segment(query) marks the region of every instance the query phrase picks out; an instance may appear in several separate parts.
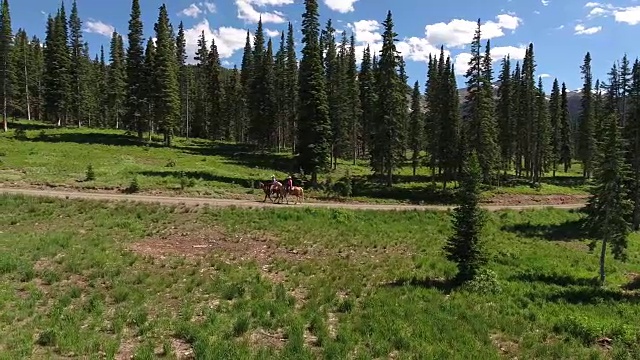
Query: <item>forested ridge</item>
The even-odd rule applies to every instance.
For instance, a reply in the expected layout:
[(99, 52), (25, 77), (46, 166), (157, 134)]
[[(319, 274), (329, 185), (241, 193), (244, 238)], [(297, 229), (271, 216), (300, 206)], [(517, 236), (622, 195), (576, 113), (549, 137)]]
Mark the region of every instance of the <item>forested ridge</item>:
[[(200, 38), (196, 54), (187, 54), (183, 24), (172, 25), (165, 6), (160, 7), (153, 38), (144, 39), (139, 0), (132, 0), (128, 34), (113, 33), (110, 47), (93, 56), (84, 40), (78, 6), (74, 0), (69, 13), (63, 3), (55, 14), (48, 16), (45, 39), (29, 35), (25, 29), (12, 30), (8, 0), (2, 2), (0, 37), (1, 95), (5, 131), (10, 117), (22, 117), (68, 126), (126, 129), (144, 141), (148, 133), (162, 133), (167, 147), (176, 135), (189, 137), (250, 143), (266, 150), (290, 151), (297, 156), (300, 169), (310, 175), (338, 166), (337, 159), (369, 159), (372, 171), (391, 185), (394, 172), (410, 159), (411, 167), (427, 167), (446, 184), (457, 180), (465, 154), (476, 151), (484, 183), (499, 183), (501, 173), (512, 172), (536, 182), (547, 172), (567, 171), (576, 160), (584, 165), (584, 177), (591, 177), (606, 119), (614, 115), (623, 131), (629, 165), (640, 169), (637, 124), (640, 120), (640, 65), (626, 56), (612, 66), (607, 79), (594, 79), (591, 73), (591, 54), (587, 54), (580, 68), (585, 85), (580, 92), (571, 92), (556, 78), (551, 89), (544, 89), (536, 71), (534, 44), (530, 44), (522, 62), (503, 58), (494, 72), (490, 41), (481, 42), (480, 21), (471, 47), (472, 55), (464, 84), (457, 84), (452, 60), (443, 50), (429, 59), (424, 81), (408, 85), (404, 59), (395, 47), (396, 37), (391, 11), (384, 22), (383, 46), (379, 54), (368, 49), (356, 54), (354, 34), (336, 32), (330, 19), (324, 26), (320, 24), (317, 2), (308, 1), (301, 25), (302, 39), (295, 39), (292, 25), (275, 40), (265, 36), (261, 22), (247, 37), (240, 67), (223, 68), (214, 39)], [(298, 54), (294, 43), (301, 40), (303, 47)], [(195, 64), (187, 64), (187, 57), (195, 56)]]

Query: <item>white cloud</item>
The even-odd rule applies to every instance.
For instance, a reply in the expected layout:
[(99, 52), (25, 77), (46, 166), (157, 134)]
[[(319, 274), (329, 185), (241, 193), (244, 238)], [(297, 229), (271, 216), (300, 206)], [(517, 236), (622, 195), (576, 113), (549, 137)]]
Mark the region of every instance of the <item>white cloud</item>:
[[(511, 60), (523, 60), (526, 52), (526, 47), (524, 46), (514, 47), (516, 46), (504, 46), (502, 47), (493, 47), (491, 50), (491, 55), (493, 63), (500, 61), (508, 55)], [(455, 71), (456, 75), (464, 75), (468, 68), (468, 64), (472, 57), (471, 53), (461, 53), (456, 55), (454, 63), (455, 67)]]
[(625, 23), (629, 25), (636, 25), (640, 23), (640, 6), (633, 6), (635, 7), (630, 7), (614, 11), (614, 17), (616, 22), (620, 22)]
[(192, 3), (186, 8), (182, 10), (177, 14), (180, 16), (185, 16), (189, 17), (196, 18), (201, 14), (203, 13), (203, 10), (198, 7), (195, 3)]
[(203, 6), (209, 14), (213, 14), (217, 12), (217, 8), (215, 4), (210, 2), (202, 2), (201, 1), (200, 6)]
[(246, 30), (230, 27), (223, 27), (213, 30), (210, 27), (208, 20), (204, 19), (193, 27), (185, 30), (185, 34), (186, 46), (188, 58), (188, 62), (193, 63), (193, 58), (197, 49), (197, 42), (203, 32), (210, 48), (211, 38), (215, 38), (217, 48), (221, 59), (225, 59), (229, 58), (237, 51), (244, 48), (246, 40)]
[(110, 38), (115, 30), (114, 26), (90, 18), (85, 24), (84, 32), (91, 33), (99, 34), (104, 36)]
[(381, 25), (378, 21), (374, 20), (361, 20), (347, 25), (353, 31), (355, 38), (356, 42), (369, 43), (373, 43), (382, 39), (381, 33), (377, 30), (381, 30)]
[(237, 7), (237, 17), (242, 20), (248, 23), (258, 23), (261, 18), (263, 23), (274, 23), (278, 24), (286, 22), (285, 16), (281, 11), (262, 12), (258, 11), (254, 6), (260, 7), (271, 6), (281, 6), (293, 4), (294, 0), (234, 0)]
[(355, 11), (354, 4), (359, 0), (324, 0), (325, 5), (331, 9), (332, 10), (341, 13), (347, 13)]
[[(460, 19), (455, 19), (447, 23), (442, 22), (425, 26), (425, 30), (427, 39), (431, 44), (443, 44), (448, 47), (459, 47), (470, 43), (471, 42), (477, 27), (477, 22)], [(482, 39), (491, 39), (504, 36), (504, 30), (510, 30), (514, 31), (518, 28), (522, 21), (519, 17), (507, 14), (501, 14), (496, 17), (497, 21), (488, 21), (481, 25), (481, 31)]]
[(618, 7), (608, 3), (589, 2), (584, 6), (591, 9), (586, 17), (591, 18), (613, 16), (616, 22), (623, 23), (630, 25), (635, 25), (640, 24), (640, 6)]
[(273, 37), (280, 36), (281, 34), (281, 32), (277, 30), (275, 30), (265, 29), (264, 31), (267, 36), (269, 37)]
[(550, 78), (551, 76), (550, 74), (544, 73), (542, 74), (540, 74), (539, 77), (542, 78)]
[(541, 0), (542, 5), (544, 6), (548, 6), (550, 2), (550, 0)]
[(577, 35), (592, 35), (597, 33), (601, 31), (603, 26), (599, 26), (589, 27), (588, 28), (581, 24), (577, 24), (574, 29), (574, 34)]

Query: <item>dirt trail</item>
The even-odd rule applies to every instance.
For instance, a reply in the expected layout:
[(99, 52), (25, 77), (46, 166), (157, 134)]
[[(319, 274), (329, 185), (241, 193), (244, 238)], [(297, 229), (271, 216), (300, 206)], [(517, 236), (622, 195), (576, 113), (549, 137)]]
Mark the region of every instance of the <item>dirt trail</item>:
[[(264, 203), (260, 201), (224, 199), (188, 197), (159, 196), (151, 195), (107, 193), (95, 192), (67, 191), (0, 187), (0, 193), (7, 194), (76, 199), (100, 200), (105, 201), (128, 201), (177, 205), (181, 204), (190, 206), (205, 205), (216, 207), (234, 207), (254, 208), (277, 207), (294, 207), (292, 200), (289, 205), (283, 204), (273, 204), (268, 201)], [(405, 205), (379, 204), (314, 202), (294, 205), (299, 208), (307, 207), (318, 208), (335, 208), (357, 210), (380, 210), (384, 211), (395, 210), (399, 211), (416, 210), (444, 211), (456, 207), (452, 205)], [(482, 207), (490, 211), (494, 211), (510, 209), (515, 210), (538, 209), (550, 207), (561, 209), (578, 209), (583, 207), (584, 203), (572, 203), (568, 204), (545, 204), (523, 205), (501, 205), (483, 204)]]

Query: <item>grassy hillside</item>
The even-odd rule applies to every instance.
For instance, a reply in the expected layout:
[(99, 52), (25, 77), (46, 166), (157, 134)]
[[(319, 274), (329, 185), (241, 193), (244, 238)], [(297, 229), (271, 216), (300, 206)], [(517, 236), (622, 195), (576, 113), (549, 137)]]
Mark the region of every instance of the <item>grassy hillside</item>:
[[(67, 128), (60, 129), (32, 122), (12, 124), (13, 131), (0, 135), (0, 182), (22, 186), (60, 186), (93, 189), (125, 189), (136, 178), (143, 192), (179, 193), (217, 197), (258, 198), (260, 191), (255, 189), (256, 182), (268, 180), (272, 174), (283, 180), (287, 174), (299, 172), (292, 157), (289, 153), (276, 154), (257, 151), (249, 146), (178, 138), (173, 148), (163, 148), (160, 139), (141, 145), (136, 138), (122, 131)], [(397, 182), (393, 188), (386, 188), (373, 180), (366, 161), (361, 161), (355, 166), (346, 161), (340, 163), (336, 171), (320, 176), (321, 181), (337, 182), (347, 174), (353, 179), (353, 200), (380, 202), (399, 202), (428, 203), (451, 202), (452, 192), (441, 192), (441, 184), (432, 185), (428, 168), (420, 168), (416, 177), (412, 176), (410, 166), (406, 167), (396, 175)], [(570, 174), (559, 173), (557, 178), (546, 178), (540, 189), (533, 189), (525, 181), (515, 180), (500, 188), (487, 189), (486, 197), (504, 194), (535, 195), (584, 195), (586, 188), (579, 176), (580, 169), (576, 166)], [(319, 199), (338, 196), (339, 191), (321, 191), (310, 194)], [(96, 180), (86, 181), (87, 168), (91, 164)], [(332, 189), (339, 190), (336, 186), (328, 186)]]
[(147, 359), (190, 355), (200, 359), (424, 358), (495, 359), (503, 358), (638, 359), (640, 329), (637, 284), (640, 271), (640, 249), (637, 234), (631, 239), (629, 263), (607, 260), (608, 287), (600, 288), (592, 286), (597, 270), (597, 254), (589, 253), (587, 243), (579, 238), (580, 213), (553, 210), (491, 213), (487, 234), (491, 270), (497, 275), (497, 282), (478, 282), (477, 291), (452, 290), (446, 279), (454, 273), (453, 265), (444, 260), (441, 248), (451, 228), (446, 213), (421, 212), (394, 213), (296, 209), (262, 210), (169, 208), (149, 205), (113, 204), (0, 196), (0, 302), (0, 359), (93, 357)]

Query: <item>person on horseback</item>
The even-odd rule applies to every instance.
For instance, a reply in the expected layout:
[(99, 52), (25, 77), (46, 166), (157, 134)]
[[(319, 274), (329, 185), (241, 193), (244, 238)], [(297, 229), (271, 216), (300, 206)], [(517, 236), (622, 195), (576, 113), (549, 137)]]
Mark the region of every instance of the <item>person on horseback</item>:
[(290, 193), (293, 186), (292, 178), (291, 175), (289, 175), (286, 180), (284, 187), (285, 187), (285, 191), (288, 193)]

